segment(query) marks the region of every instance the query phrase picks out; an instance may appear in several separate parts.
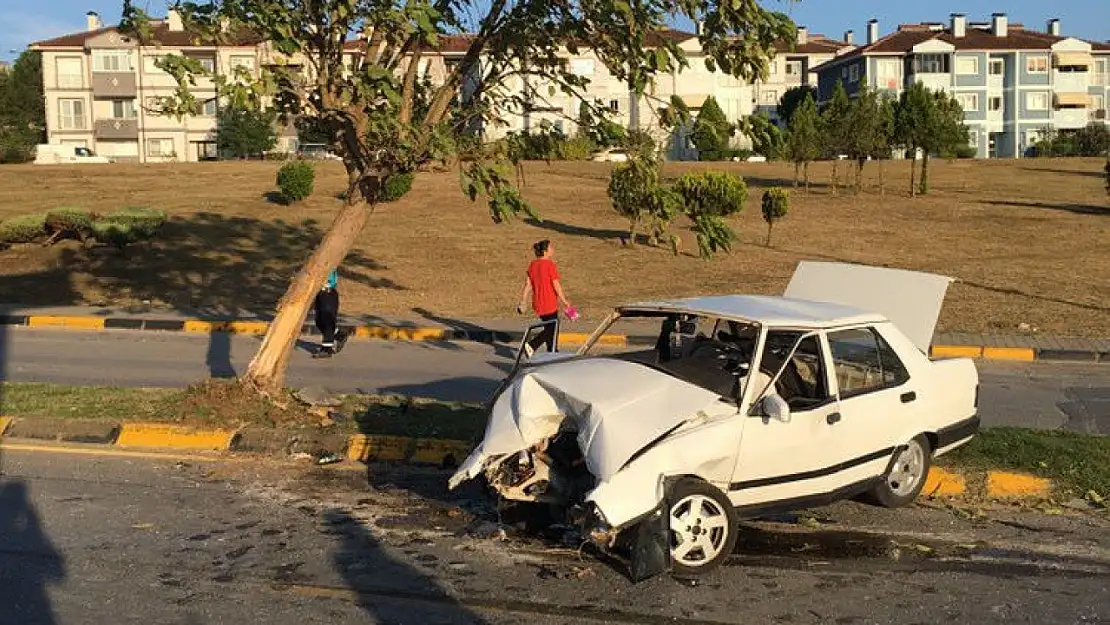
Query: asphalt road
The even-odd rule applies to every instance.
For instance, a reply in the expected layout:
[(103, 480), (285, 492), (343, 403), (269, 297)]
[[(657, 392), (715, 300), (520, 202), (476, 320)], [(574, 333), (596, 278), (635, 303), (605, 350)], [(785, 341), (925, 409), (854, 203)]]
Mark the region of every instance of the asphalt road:
[[(123, 331), (93, 332), (7, 328), (0, 336), (0, 378), (18, 382), (46, 382), (64, 384), (180, 387), (209, 376), (226, 377), (244, 371), (260, 340), (256, 337), (223, 334), (201, 335)], [(484, 400), (509, 366), (513, 348), (465, 343), (414, 343), (352, 340), (341, 355), (329, 360), (311, 360), (305, 343), (294, 354), (287, 382), (292, 386), (321, 386), (337, 392), (390, 392), (467, 401)], [(1084, 432), (1110, 434), (1110, 367), (1104, 365), (979, 363), (982, 384), (980, 406), (985, 426), (1009, 425), (1047, 429), (1065, 428)]]
[(1110, 519), (1087, 514), (1044, 516), (1005, 506), (972, 519), (938, 506), (889, 511), (847, 502), (819, 510), (803, 524), (796, 517), (744, 525), (737, 554), (697, 585), (681, 584), (665, 575), (632, 585), (619, 561), (604, 561), (553, 535), (543, 539), (500, 525), (476, 492), (444, 493), (445, 473), (371, 467), (369, 472), (293, 465), (270, 460), (223, 462), (31, 451), (8, 444), (0, 448), (0, 625), (168, 624), (203, 625), (226, 623), (288, 625), (526, 623), (686, 623), (853, 624), (876, 623), (1095, 623), (1110, 620)]

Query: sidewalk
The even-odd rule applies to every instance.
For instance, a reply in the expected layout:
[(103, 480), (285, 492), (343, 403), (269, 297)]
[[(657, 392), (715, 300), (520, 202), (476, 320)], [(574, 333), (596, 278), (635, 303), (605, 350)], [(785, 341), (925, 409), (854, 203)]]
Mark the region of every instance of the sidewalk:
[[(249, 334), (264, 334), (273, 315), (246, 311), (192, 311), (142, 310), (102, 307), (46, 307), (0, 306), (0, 326), (17, 326), (65, 328), (96, 330), (180, 331), (201, 333), (226, 332)], [(996, 360), (1028, 361), (1043, 360), (1110, 364), (1110, 338), (1092, 339), (1025, 334), (1003, 335), (968, 333), (938, 333), (933, 338), (931, 353), (935, 357), (958, 356)], [(520, 341), (528, 325), (534, 321), (531, 317), (491, 320), (461, 320), (431, 315), (407, 318), (381, 317), (370, 315), (343, 315), (341, 325), (354, 328), (356, 337), (389, 340), (432, 341), (470, 341), (486, 343), (514, 343)], [(602, 339), (609, 345), (654, 344), (656, 329), (650, 325), (624, 323), (623, 332), (607, 335)], [(590, 336), (599, 320), (580, 320), (576, 322), (564, 322), (561, 339), (564, 344), (581, 344)], [(301, 332), (306, 335), (317, 334), (310, 314)]]

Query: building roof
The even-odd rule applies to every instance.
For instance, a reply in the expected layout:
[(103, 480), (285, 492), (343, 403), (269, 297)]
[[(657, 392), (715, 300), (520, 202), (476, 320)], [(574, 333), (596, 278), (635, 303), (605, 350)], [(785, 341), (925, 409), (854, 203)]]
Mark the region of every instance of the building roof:
[[(169, 26), (165, 20), (152, 21), (152, 35), (159, 45), (170, 47), (210, 47), (217, 44), (213, 41), (199, 41), (196, 33), (184, 30), (170, 30)], [(33, 43), (31, 48), (83, 48), (89, 40), (108, 33), (119, 32), (118, 27), (113, 25), (93, 30), (69, 34)], [(251, 46), (260, 44), (263, 40), (258, 34), (246, 29), (241, 29), (228, 35), (228, 41), (220, 45), (235, 46)]]
[(755, 322), (766, 326), (821, 329), (868, 323), (881, 323), (888, 320), (882, 315), (845, 305), (776, 296), (744, 295), (717, 295), (692, 298), (643, 302), (619, 307), (622, 312), (641, 310), (670, 312), (711, 316), (727, 319)]
[[(871, 44), (862, 46), (818, 66), (817, 70), (833, 66), (858, 57), (874, 55), (904, 55), (920, 44), (934, 39), (953, 45), (956, 50), (969, 51), (1042, 50), (1050, 50), (1053, 45), (1070, 37), (1058, 36), (1026, 29), (1019, 24), (1009, 24), (1006, 37), (995, 36), (990, 30), (979, 25), (968, 24), (964, 37), (955, 37), (950, 29), (938, 24), (903, 24), (895, 31)], [(1093, 51), (1110, 51), (1110, 43), (1089, 42)]]

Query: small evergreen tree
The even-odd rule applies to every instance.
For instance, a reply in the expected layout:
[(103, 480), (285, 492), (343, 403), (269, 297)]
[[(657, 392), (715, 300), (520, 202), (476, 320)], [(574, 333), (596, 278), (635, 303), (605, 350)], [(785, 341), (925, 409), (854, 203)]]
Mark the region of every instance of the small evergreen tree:
[(699, 153), (704, 153), (710, 157), (701, 160), (714, 160), (719, 158), (720, 153), (726, 150), (735, 130), (734, 126), (730, 123), (714, 97), (709, 95), (703, 104), (696, 117), (691, 134), (691, 138)]
[(776, 111), (779, 121), (783, 126), (788, 128), (795, 114), (803, 104), (807, 98), (816, 101), (817, 95), (817, 91), (814, 87), (802, 85), (788, 89), (782, 96), (777, 106)]
[(839, 156), (845, 152), (851, 142), (852, 103), (848, 97), (842, 83), (838, 81), (831, 99), (825, 106), (821, 116), (827, 154), (833, 159), (831, 189), (833, 196), (838, 193), (838, 174)]
[(916, 153), (928, 143), (928, 128), (935, 102), (928, 90), (922, 83), (918, 82), (901, 93), (895, 112), (895, 133), (897, 144), (908, 150), (911, 156), (911, 178), (910, 183), (911, 197), (917, 194), (916, 178), (917, 169), (916, 162)]
[(822, 139), (820, 127), (820, 119), (814, 98), (808, 93), (791, 120), (786, 133), (785, 149), (787, 156), (794, 165), (794, 187), (797, 188), (799, 179), (799, 169), (804, 170), (805, 187), (808, 194), (809, 188), (808, 164), (820, 157), (822, 146)]
[(771, 236), (774, 223), (780, 219), (786, 216), (789, 208), (789, 191), (775, 187), (765, 191), (762, 197), (762, 211), (763, 217), (768, 226), (766, 241), (765, 245), (769, 247), (771, 243)]
[(276, 145), (276, 113), (272, 111), (238, 106), (228, 106), (221, 109), (218, 115), (217, 138), (218, 148), (223, 155), (238, 158), (246, 158), (250, 156), (258, 156), (271, 149)]

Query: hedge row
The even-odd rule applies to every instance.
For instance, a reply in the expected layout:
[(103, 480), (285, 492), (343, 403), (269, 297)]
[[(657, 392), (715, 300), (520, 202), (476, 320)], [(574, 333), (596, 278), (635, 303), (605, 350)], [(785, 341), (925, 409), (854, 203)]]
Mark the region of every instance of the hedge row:
[(0, 222), (0, 245), (27, 243), (42, 243), (49, 244), (68, 239), (86, 242), (91, 241), (120, 248), (156, 236), (167, 219), (163, 211), (141, 207), (131, 207), (102, 215), (73, 208), (59, 208), (46, 212), (23, 215)]

